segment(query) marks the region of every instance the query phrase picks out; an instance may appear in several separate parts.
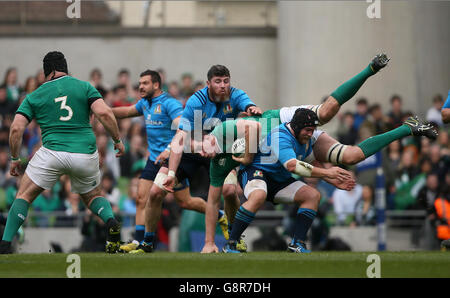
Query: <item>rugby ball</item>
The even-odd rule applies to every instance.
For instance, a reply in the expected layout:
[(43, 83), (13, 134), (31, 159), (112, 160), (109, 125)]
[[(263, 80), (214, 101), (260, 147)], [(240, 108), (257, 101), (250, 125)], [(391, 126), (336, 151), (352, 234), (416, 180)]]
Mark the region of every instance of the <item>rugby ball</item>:
[(240, 157), (244, 155), (245, 151), (245, 138), (238, 138), (233, 142), (231, 150), (232, 150), (232, 154), (237, 157)]

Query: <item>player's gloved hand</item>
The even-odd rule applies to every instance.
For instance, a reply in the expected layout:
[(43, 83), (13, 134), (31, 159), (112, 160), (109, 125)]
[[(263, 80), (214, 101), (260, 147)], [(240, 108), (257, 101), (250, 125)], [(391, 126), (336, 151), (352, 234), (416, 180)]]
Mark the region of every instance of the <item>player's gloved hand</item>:
[(248, 111), (246, 111), (249, 116), (261, 115), (262, 114), (262, 110), (259, 107), (255, 106), (251, 106), (246, 110)]
[(19, 158), (18, 160), (11, 160), (10, 165), (10, 175), (16, 177), (18, 177), (20, 174), (20, 167), (21, 163)]
[(114, 141), (114, 150), (117, 150), (116, 157), (119, 157), (124, 155), (125, 153), (125, 148), (123, 142), (119, 139), (118, 141)]
[(157, 164), (160, 162), (161, 162), (161, 164), (168, 159), (170, 155), (170, 151), (166, 150), (165, 150), (161, 152), (156, 159), (154, 164), (156, 165)]
[(216, 243), (206, 242), (203, 248), (202, 249), (201, 253), (217, 253), (219, 252), (218, 247), (214, 244)]

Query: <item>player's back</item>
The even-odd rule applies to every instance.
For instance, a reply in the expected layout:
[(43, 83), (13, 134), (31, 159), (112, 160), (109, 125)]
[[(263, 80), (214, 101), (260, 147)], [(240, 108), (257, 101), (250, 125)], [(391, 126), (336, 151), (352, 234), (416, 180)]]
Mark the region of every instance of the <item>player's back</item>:
[(17, 112), (26, 116), (30, 121), (34, 118), (41, 128), (43, 146), (50, 150), (90, 154), (96, 151), (96, 140), (89, 121), (90, 111), (90, 102), (101, 97), (97, 90), (89, 83), (69, 76), (64, 76), (45, 83), (26, 97)]

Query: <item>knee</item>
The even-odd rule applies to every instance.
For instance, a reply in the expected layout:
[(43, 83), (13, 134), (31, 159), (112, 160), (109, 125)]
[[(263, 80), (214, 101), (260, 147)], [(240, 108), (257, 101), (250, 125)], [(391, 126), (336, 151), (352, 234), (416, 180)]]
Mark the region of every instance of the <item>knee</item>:
[(136, 208), (139, 209), (145, 208), (146, 203), (148, 198), (148, 196), (146, 196), (146, 195), (142, 193), (143, 194), (138, 194), (137, 198), (136, 199)]
[(222, 191), (222, 194), (225, 200), (232, 200), (236, 198), (237, 197), (236, 192), (236, 185), (229, 184), (225, 184)]
[(364, 155), (362, 151), (359, 147), (355, 146), (350, 146), (344, 151), (343, 162), (341, 162), (345, 165), (354, 165), (365, 159)]
[(318, 206), (320, 202), (321, 196), (320, 192), (313, 188), (309, 188), (308, 190), (299, 194), (295, 200), (298, 205), (302, 205), (307, 204), (312, 209), (317, 209)]
[(162, 201), (164, 198), (166, 194), (161, 188), (155, 185), (151, 188), (150, 193), (150, 198), (149, 196), (150, 203), (162, 203)]

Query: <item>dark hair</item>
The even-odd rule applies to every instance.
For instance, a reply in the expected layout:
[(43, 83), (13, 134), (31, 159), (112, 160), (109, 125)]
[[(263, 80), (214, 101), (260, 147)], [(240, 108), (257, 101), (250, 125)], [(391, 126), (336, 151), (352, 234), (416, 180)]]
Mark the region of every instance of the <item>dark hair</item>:
[(316, 126), (319, 124), (319, 120), (316, 113), (313, 111), (308, 109), (300, 108), (295, 111), (295, 112), (293, 117), (290, 123), (291, 127), (294, 131), (296, 137), (304, 127), (307, 127)]
[(68, 73), (68, 69), (66, 60), (62, 52), (57, 51), (53, 51), (46, 54), (43, 60), (43, 65), (44, 73), (46, 77), (52, 73), (54, 71), (58, 71), (63, 72), (67, 74)]
[(114, 87), (112, 91), (115, 93), (120, 89), (122, 89), (126, 91), (127, 90), (126, 85), (122, 84), (121, 84), (114, 86)]
[(157, 83), (159, 84), (159, 88), (161, 88), (162, 83), (161, 81), (161, 77), (159, 73), (159, 72), (152, 70), (146, 69), (148, 70), (146, 70), (140, 74), (140, 77), (146, 76), (150, 76), (151, 78), (152, 83)]
[(433, 103), (439, 102), (443, 102), (443, 98), (441, 94), (436, 94), (433, 98)]
[(129, 75), (130, 74), (129, 70), (125, 69), (121, 69), (120, 71), (119, 69), (118, 76), (119, 76), (123, 74), (125, 74)]
[(370, 107), (368, 111), (370, 114), (376, 110), (379, 109), (381, 109), (381, 105), (377, 103), (376, 103), (371, 106)]
[(230, 77), (230, 73), (227, 67), (226, 67), (222, 65), (213, 65), (209, 70), (207, 74), (207, 78), (209, 82), (213, 77), (217, 76), (220, 77)]
[(402, 98), (399, 96), (401, 95), (395, 94), (391, 97), (390, 101), (391, 105), (395, 100), (400, 100), (398, 101), (402, 102)]
[(362, 97), (363, 98), (359, 98), (356, 102), (356, 105), (365, 104), (363, 105), (368, 105), (368, 102), (366, 98)]

